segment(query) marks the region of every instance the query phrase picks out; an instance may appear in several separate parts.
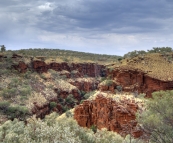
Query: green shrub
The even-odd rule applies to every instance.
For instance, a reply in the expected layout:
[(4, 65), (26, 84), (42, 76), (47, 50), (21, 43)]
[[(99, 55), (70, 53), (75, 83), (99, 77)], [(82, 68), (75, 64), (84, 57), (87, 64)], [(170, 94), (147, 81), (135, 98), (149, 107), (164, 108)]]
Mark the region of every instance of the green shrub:
[(10, 74), (10, 70), (6, 69), (1, 69), (0, 71), (0, 75), (6, 75)]
[(9, 84), (9, 88), (13, 88), (18, 86), (19, 82), (19, 79), (17, 78), (13, 78)]
[(97, 126), (96, 125), (92, 125), (90, 128), (95, 134), (97, 131)]
[(65, 112), (66, 117), (68, 118), (73, 116), (71, 112), (71, 110), (70, 112), (69, 110)]
[(95, 93), (95, 91), (90, 91), (92, 92), (89, 92), (84, 95), (84, 99), (88, 99), (89, 97)]
[(110, 80), (108, 79), (103, 81), (99, 84), (103, 85), (110, 86), (113, 84), (113, 80)]
[(106, 84), (107, 86), (111, 86), (113, 83), (113, 81), (111, 80), (106, 80)]
[(1, 101), (0, 104), (0, 109), (5, 109), (11, 104), (7, 101)]
[(116, 88), (120, 93), (122, 90), (122, 86), (118, 85), (120, 86), (116, 86)]
[(40, 74), (40, 77), (45, 80), (47, 79), (45, 75), (44, 74)]
[(78, 101), (74, 98), (73, 94), (69, 94), (66, 99), (65, 99), (67, 103), (72, 104), (74, 104)]
[(119, 57), (121, 58), (118, 58), (118, 61), (120, 61), (124, 58)]
[(22, 106), (9, 106), (7, 109), (6, 115), (7, 114), (9, 119), (19, 118), (24, 120), (26, 115), (30, 114), (29, 113), (29, 111), (26, 107)]
[(101, 77), (101, 82), (107, 79), (106, 78), (106, 77)]
[(52, 109), (57, 106), (57, 103), (55, 102), (50, 102), (50, 108)]
[(31, 93), (31, 88), (29, 86), (25, 86), (23, 87), (19, 90), (20, 94), (20, 95), (25, 96), (32, 94)]
[[(107, 129), (97, 130), (97, 132), (95, 131), (96, 127), (97, 126), (93, 126), (94, 132), (92, 130), (85, 128), (79, 126), (76, 121), (72, 118), (62, 117), (57, 119), (57, 117), (56, 113), (52, 113), (50, 116), (46, 116), (46, 120), (35, 119), (37, 118), (33, 117), (27, 120), (27, 125), (25, 125), (23, 121), (17, 121), (19, 120), (15, 119), (12, 121), (7, 121), (3, 124), (0, 127), (0, 141), (4, 143), (13, 143), (11, 142), (18, 143), (56, 143), (54, 142), (61, 143), (128, 143), (132, 141), (127, 138), (125, 138), (125, 139), (116, 133), (115, 132), (107, 131)], [(133, 143), (142, 143), (141, 141), (137, 141), (133, 139)]]
[(84, 100), (82, 100), (81, 99), (80, 104), (82, 104)]
[(27, 71), (24, 75), (24, 76), (26, 79), (30, 78), (32, 73), (30, 72), (32, 71), (27, 70)]
[(151, 142), (160, 143), (172, 143), (173, 139), (173, 109), (173, 90), (169, 91), (162, 91), (154, 92), (152, 95), (153, 98), (151, 99), (147, 99), (146, 102), (146, 110), (145, 110), (141, 113), (142, 112), (138, 112), (137, 119), (139, 124), (141, 124), (141, 126), (145, 132), (148, 138)]
[(69, 110), (69, 108), (66, 104), (65, 106), (62, 106), (62, 112), (65, 112)]
[(86, 93), (85, 91), (81, 90), (80, 93), (82, 94), (79, 94), (83, 97)]
[(2, 96), (5, 98), (9, 98), (14, 97), (17, 93), (17, 89), (16, 88), (13, 88), (9, 89), (4, 89), (2, 92)]

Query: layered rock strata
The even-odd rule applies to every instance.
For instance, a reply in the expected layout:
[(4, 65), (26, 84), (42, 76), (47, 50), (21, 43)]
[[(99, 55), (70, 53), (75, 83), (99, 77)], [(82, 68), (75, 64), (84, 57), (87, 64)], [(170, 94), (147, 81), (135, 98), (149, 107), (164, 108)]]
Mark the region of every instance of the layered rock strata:
[(17, 64), (19, 65), (12, 65), (12, 67), (16, 70), (17, 70), (21, 73), (25, 73), (27, 71), (28, 67), (28, 65), (21, 61)]
[(60, 71), (65, 70), (69, 72), (76, 70), (77, 71), (80, 73), (80, 76), (84, 76), (86, 75), (90, 77), (101, 76), (105, 76), (105, 66), (101, 65), (97, 65), (94, 63), (73, 63), (69, 64), (65, 62), (61, 63), (53, 63), (47, 64), (43, 61), (36, 60), (38, 61), (32, 61), (33, 69), (36, 70), (38, 72), (43, 73), (41, 72), (46, 72), (49, 70), (47, 69), (52, 69), (56, 71)]
[(130, 100), (125, 98), (119, 101), (119, 102), (110, 98), (105, 97), (100, 94), (94, 99), (96, 100), (87, 100), (85, 101), (81, 104), (76, 107), (74, 111), (74, 117), (80, 126), (84, 127), (88, 127), (88, 128), (94, 125), (99, 129), (104, 128), (106, 128), (111, 131), (114, 131), (123, 135), (131, 134), (135, 137), (138, 137), (142, 135), (141, 131), (137, 129), (137, 122), (134, 120), (136, 119), (135, 115), (139, 107), (135, 102), (134, 100)]
[[(122, 86), (123, 90), (123, 91), (127, 92), (131, 92), (136, 93), (136, 95), (140, 93), (146, 93), (146, 97), (151, 97), (151, 94), (156, 91), (163, 90), (172, 90), (173, 88), (173, 81), (168, 81), (170, 80), (164, 81), (157, 79), (153, 78), (149, 76), (145, 73), (141, 71), (135, 70), (120, 69), (116, 69), (111, 72), (108, 72), (108, 75), (114, 80)], [(114, 88), (116, 88), (115, 86)]]

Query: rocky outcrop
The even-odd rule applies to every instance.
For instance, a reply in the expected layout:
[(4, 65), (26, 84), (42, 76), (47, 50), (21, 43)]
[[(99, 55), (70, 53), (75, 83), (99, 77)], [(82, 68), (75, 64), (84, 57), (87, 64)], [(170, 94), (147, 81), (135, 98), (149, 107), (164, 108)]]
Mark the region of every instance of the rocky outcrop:
[(13, 59), (18, 58), (22, 58), (22, 56), (14, 53), (12, 56), (12, 58), (15, 58)]
[(118, 102), (110, 98), (103, 97), (101, 94), (97, 96), (95, 100), (87, 100), (85, 101), (81, 104), (76, 107), (74, 111), (74, 117), (80, 126), (84, 127), (88, 127), (88, 128), (94, 125), (99, 129), (104, 128), (106, 128), (111, 131), (114, 131), (123, 135), (126, 135), (130, 133), (135, 137), (137, 137), (141, 136), (142, 132), (136, 128), (137, 124), (135, 120), (135, 113), (136, 113), (138, 109), (138, 105), (132, 99), (132, 101), (125, 99)]
[(36, 60), (34, 61), (32, 61), (32, 68), (36, 71), (40, 73), (47, 72), (49, 68), (48, 67), (44, 61)]
[(22, 61), (21, 61), (16, 65), (12, 65), (12, 67), (16, 70), (17, 70), (21, 73), (25, 73), (27, 71), (28, 67), (28, 65), (27, 65)]
[(80, 95), (79, 90), (74, 89), (71, 91), (66, 91), (56, 88), (58, 89), (55, 88), (54, 90), (57, 94), (58, 92), (58, 97), (60, 97), (64, 99), (68, 97), (68, 95), (72, 94), (74, 98), (78, 100), (79, 102), (81, 99)]
[(87, 80), (87, 78), (82, 79), (84, 80), (80, 79), (82, 80), (75, 79), (77, 80), (73, 79), (75, 80), (70, 79), (68, 82), (78, 88), (80, 91), (89, 92), (97, 89), (98, 85), (100, 81), (97, 80), (93, 78), (91, 80), (91, 78)]
[(108, 91), (112, 93), (116, 93), (115, 92), (116, 87), (120, 84), (118, 83), (113, 82), (110, 84), (104, 84), (103, 82), (98, 85), (98, 89), (101, 91)]
[(0, 60), (4, 58), (7, 58), (7, 56), (3, 55), (0, 54)]
[(47, 69), (52, 69), (56, 71), (60, 71), (65, 70), (69, 72), (76, 70), (77, 71), (80, 73), (80, 76), (87, 76), (91, 77), (100, 76), (105, 76), (106, 74), (105, 70), (105, 66), (96, 64), (94, 63), (73, 63), (69, 64), (65, 62), (59, 63), (53, 63), (47, 64), (43, 61), (39, 60), (34, 60), (36, 61), (32, 61), (33, 69), (36, 70), (36, 71), (41, 73), (46, 72), (49, 70)]
[(141, 71), (135, 70), (120, 69), (116, 69), (111, 72), (108, 72), (108, 74), (112, 79), (117, 81), (122, 87), (124, 92), (133, 92), (138, 94), (139, 93), (146, 93), (146, 97), (151, 97), (151, 95), (154, 91), (165, 90), (172, 90), (173, 88), (173, 81), (164, 81), (157, 79), (153, 78), (149, 76), (145, 73)]
[(32, 103), (34, 104), (34, 108), (33, 106), (31, 113), (32, 111), (32, 114), (35, 114), (37, 118), (40, 118), (42, 119), (46, 116), (44, 115), (48, 115), (50, 112), (50, 110), (49, 103), (45, 103), (45, 104), (41, 106), (38, 104), (37, 103), (37, 102)]

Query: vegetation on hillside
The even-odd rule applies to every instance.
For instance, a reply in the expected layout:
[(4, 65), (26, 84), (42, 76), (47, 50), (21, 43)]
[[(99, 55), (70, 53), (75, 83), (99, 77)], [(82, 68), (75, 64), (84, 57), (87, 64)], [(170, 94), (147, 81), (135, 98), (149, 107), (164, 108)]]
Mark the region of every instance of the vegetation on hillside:
[(160, 91), (153, 93), (153, 98), (151, 99), (146, 100), (146, 110), (145, 110), (141, 113), (138, 114), (138, 121), (141, 126), (145, 132), (144, 137), (144, 138), (149, 139), (151, 143), (172, 143), (173, 141), (173, 99), (173, 90), (169, 91)]
[(173, 79), (173, 53), (171, 48), (169, 47), (165, 48), (165, 47), (161, 48), (153, 48), (152, 50), (148, 50), (148, 52), (142, 51), (134, 51), (124, 55), (124, 59), (121, 60), (119, 64), (109, 65), (108, 68), (110, 72), (114, 69), (118, 69), (135, 70), (141, 71), (143, 72), (149, 76), (154, 78), (157, 79), (165, 81), (172, 81)]
[(79, 62), (95, 62), (105, 64), (116, 62), (118, 61), (118, 58), (122, 57), (120, 56), (115, 55), (97, 54), (89, 53), (73, 51), (68, 50), (52, 49), (21, 49), (23, 50), (19, 50), (11, 51), (9, 50), (4, 53), (8, 55), (14, 53), (21, 55), (26, 58), (30, 58), (31, 57), (39, 59), (45, 60), (46, 63), (48, 63), (53, 61), (58, 62)]
[[(32, 114), (32, 110), (36, 104), (41, 107), (46, 105), (50, 107), (50, 113), (57, 108), (59, 113), (65, 112), (69, 109), (80, 103), (80, 100), (83, 100), (89, 97), (89, 94), (88, 94), (82, 90), (81, 91), (75, 86), (70, 83), (72, 82), (78, 82), (82, 84), (85, 82), (90, 83), (94, 87), (95, 83), (99, 81), (99, 77), (95, 78), (88, 77), (88, 76), (77, 78), (74, 76), (80, 72), (76, 70), (70, 71), (64, 71), (66, 70), (59, 71), (55, 71), (50, 69), (47, 73), (37, 73), (32, 67), (31, 61), (29, 53), (23, 56), (21, 52), (17, 58), (12, 58), (14, 51), (7, 51), (2, 54), (2, 59), (0, 56), (0, 114), (1, 112), (0, 120), (0, 124), (7, 120), (17, 118), (20, 120), (25, 120)], [(14, 69), (13, 65), (18, 65), (19, 61), (24, 61), (29, 67), (24, 74)], [(76, 93), (77, 91), (79, 102), (73, 95), (74, 89)], [(45, 50), (38, 49), (39, 53), (43, 52), (46, 56)], [(66, 74), (70, 74), (71, 78), (67, 78)], [(52, 54), (57, 51), (56, 50), (52, 50), (55, 51), (49, 54), (48, 57)], [(30, 54), (34, 53), (34, 50), (30, 50), (32, 51)], [(23, 50), (26, 52), (28, 50)], [(35, 51), (37, 52), (37, 48)], [(69, 54), (67, 51), (67, 55)]]
[(125, 57), (123, 58), (131, 58), (139, 56), (143, 56), (147, 54), (155, 53), (166, 54), (173, 52), (173, 49), (170, 47), (153, 47), (153, 49), (149, 50), (147, 50), (147, 52), (143, 50), (137, 51), (137, 50), (129, 52), (123, 56)]
[[(84, 82), (93, 82), (92, 84), (94, 87), (96, 82), (101, 81), (100, 85), (111, 86), (115, 81), (108, 78), (101, 79), (100, 77), (91, 78), (86, 76), (78, 78), (74, 76), (80, 71), (62, 71), (58, 72), (50, 69), (47, 73), (38, 73), (31, 68), (24, 73), (20, 73), (12, 67), (20, 61), (24, 61), (29, 67), (33, 67), (30, 63), (31, 59), (35, 59), (45, 61), (46, 63), (53, 62), (81, 62), (95, 62), (103, 64), (109, 64), (109, 70), (110, 72), (117, 68), (121, 69), (122, 68), (133, 70), (139, 70), (154, 78), (166, 81), (173, 81), (173, 55), (172, 48), (168, 47), (157, 47), (147, 51), (136, 51), (130, 52), (124, 55), (124, 58), (117, 56), (104, 55), (54, 49), (32, 49), (13, 51), (6, 51), (6, 47), (1, 46), (0, 61), (0, 142), (8, 143), (9, 142), (30, 143), (46, 142), (58, 142), (89, 143), (110, 143), (114, 142), (121, 143), (141, 143), (147, 141), (154, 143), (171, 143), (173, 140), (172, 136), (173, 132), (173, 117), (172, 119), (173, 111), (173, 91), (161, 91), (153, 94), (153, 99), (145, 99), (143, 102), (132, 95), (122, 95), (122, 86), (117, 86), (117, 94), (103, 93), (103, 96), (110, 98), (120, 103), (121, 99), (133, 100), (136, 102), (141, 103), (138, 109), (145, 109), (144, 111), (140, 110), (138, 117), (138, 121), (142, 128), (145, 132), (144, 137), (145, 141), (133, 139), (128, 135), (125, 139), (116, 133), (110, 132), (105, 129), (101, 130), (97, 130), (94, 126), (90, 129), (83, 128), (77, 125), (76, 121), (73, 120), (72, 113), (68, 110), (80, 103), (74, 96), (72, 93), (73, 89), (78, 94), (81, 100), (93, 100), (99, 92), (95, 91), (88, 92), (81, 91), (71, 83)], [(56, 110), (60, 114), (65, 113), (65, 118), (54, 113), (42, 120), (35, 117), (31, 117), (32, 113), (31, 112), (34, 107), (34, 102), (41, 107), (47, 104), (51, 113)], [(22, 57), (18, 59), (13, 59), (10, 57), (15, 53)], [(67, 79), (66, 74), (74, 75)], [(61, 95), (62, 90), (65, 96)], [(147, 106), (142, 106), (144, 102)], [(62, 112), (58, 111), (62, 108)]]
[(7, 51), (6, 50), (6, 47), (3, 45), (0, 46), (1, 47), (0, 51), (3, 52)]
[(131, 142), (135, 143), (139, 142), (142, 143), (142, 140), (130, 138), (128, 136), (125, 138), (121, 137), (121, 136), (114, 132), (108, 131), (106, 129), (98, 130), (95, 132), (91, 129), (84, 128), (80, 127), (77, 123), (72, 117), (68, 117), (63, 115), (62, 117), (57, 115), (56, 113), (52, 113), (43, 120), (37, 119), (33, 117), (29, 119), (27, 125), (23, 124), (25, 123), (16, 119), (14, 121), (10, 121), (10, 120), (6, 122), (2, 125), (0, 127), (0, 141), (6, 143), (10, 142), (19, 143), (29, 143), (27, 142), (36, 143), (56, 143), (54, 142), (61, 143), (127, 143)]

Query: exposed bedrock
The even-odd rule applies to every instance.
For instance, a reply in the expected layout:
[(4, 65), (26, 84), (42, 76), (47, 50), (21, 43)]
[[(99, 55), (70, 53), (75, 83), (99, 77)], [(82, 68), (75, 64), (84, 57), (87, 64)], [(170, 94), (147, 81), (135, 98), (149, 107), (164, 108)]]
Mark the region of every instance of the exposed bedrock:
[(49, 70), (47, 69), (52, 69), (56, 71), (60, 71), (65, 70), (70, 72), (75, 70), (79, 72), (80, 74), (80, 76), (82, 76), (86, 75), (91, 77), (100, 76), (105, 76), (106, 74), (105, 70), (105, 66), (96, 64), (94, 63), (73, 63), (69, 64), (65, 62), (61, 63), (53, 63), (47, 64), (43, 61), (34, 61), (32, 62), (33, 68), (33, 69), (37, 71), (38, 72), (46, 72)]
[(157, 79), (153, 78), (149, 76), (145, 73), (141, 71), (133, 70), (128, 70), (116, 69), (111, 72), (106, 73), (109, 75), (107, 76), (109, 76), (122, 86), (124, 92), (129, 92), (146, 93), (146, 97), (151, 97), (151, 95), (154, 91), (165, 90), (172, 90), (173, 88), (173, 81), (164, 81)]
[(76, 107), (74, 111), (74, 117), (80, 126), (85, 127), (90, 127), (93, 125), (97, 126), (98, 129), (105, 128), (106, 128), (111, 131), (114, 131), (123, 135), (127, 135), (131, 132), (134, 137), (136, 138), (142, 135), (142, 132), (138, 129), (137, 128), (137, 122), (134, 120), (136, 119), (135, 114), (138, 110), (138, 106), (134, 101), (130, 101), (125, 99), (120, 102), (118, 102), (110, 98), (103, 97), (101, 94), (97, 96), (95, 100), (87, 100), (85, 101), (81, 104)]

